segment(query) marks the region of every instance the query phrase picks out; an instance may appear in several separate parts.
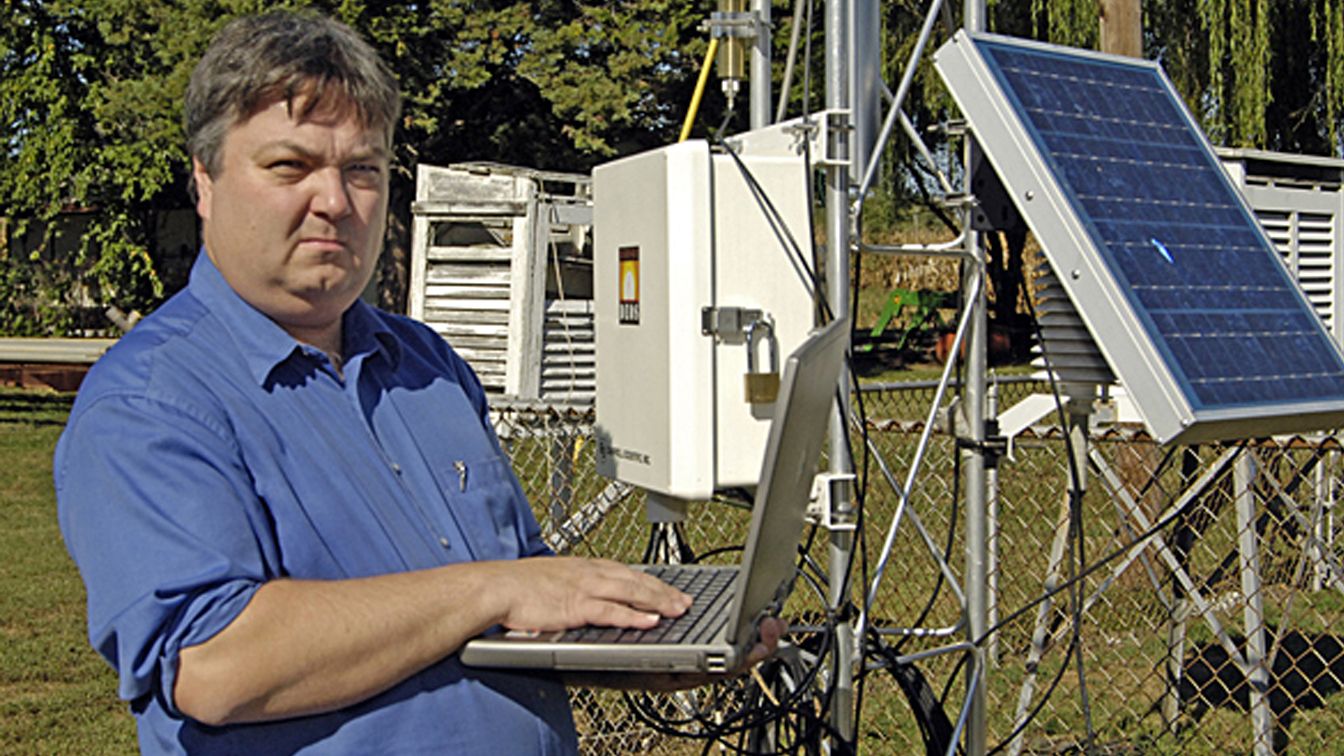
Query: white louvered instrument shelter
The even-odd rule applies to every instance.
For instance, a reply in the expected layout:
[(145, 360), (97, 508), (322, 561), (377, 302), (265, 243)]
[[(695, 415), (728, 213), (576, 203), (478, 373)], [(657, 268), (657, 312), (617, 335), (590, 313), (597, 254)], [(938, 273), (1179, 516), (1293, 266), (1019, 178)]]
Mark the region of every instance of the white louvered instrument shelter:
[(472, 366), (489, 392), (518, 398), (591, 402), (596, 389), (592, 310), (591, 194), (588, 176), (545, 172), (502, 165), (470, 163), (447, 166), (419, 165), (413, 214), (412, 253), (408, 314), (434, 327)]
[(1341, 276), (1341, 240), (1344, 236), (1344, 160), (1247, 149), (1227, 149), (1218, 151), (1225, 168), (1254, 210), (1259, 221), (1293, 273), (1314, 309), (1337, 341), (1344, 341), (1344, 280)]

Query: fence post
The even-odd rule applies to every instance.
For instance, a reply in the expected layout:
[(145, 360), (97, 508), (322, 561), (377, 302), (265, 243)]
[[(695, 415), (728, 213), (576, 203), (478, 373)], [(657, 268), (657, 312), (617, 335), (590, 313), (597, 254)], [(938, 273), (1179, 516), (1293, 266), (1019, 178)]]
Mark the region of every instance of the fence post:
[[(998, 485), (999, 481), (997, 457), (986, 469), (986, 499), (987, 521), (986, 563), (987, 583), (987, 625), (994, 628), (998, 621), (998, 557), (999, 535)], [(997, 423), (998, 413), (998, 383), (996, 379), (987, 386), (987, 417), (994, 421), (994, 435), (998, 435)], [(999, 634), (996, 630), (986, 641), (984, 654), (987, 669), (997, 668), (999, 657)]]
[(1253, 753), (1257, 756), (1268, 756), (1273, 753), (1273, 742), (1275, 723), (1268, 693), (1269, 683), (1265, 621), (1255, 518), (1256, 500), (1254, 486), (1257, 470), (1253, 453), (1248, 447), (1239, 455), (1233, 471), (1239, 546), (1239, 559), (1241, 574), (1241, 588), (1244, 598), (1244, 620), (1246, 640), (1246, 675), (1248, 682), (1253, 733)]

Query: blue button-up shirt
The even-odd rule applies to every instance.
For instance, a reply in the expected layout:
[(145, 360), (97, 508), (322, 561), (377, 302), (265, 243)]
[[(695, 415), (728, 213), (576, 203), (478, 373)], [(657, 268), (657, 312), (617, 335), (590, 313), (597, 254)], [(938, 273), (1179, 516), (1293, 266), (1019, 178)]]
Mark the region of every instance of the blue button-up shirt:
[(298, 342), (232, 290), (205, 254), (200, 254), (187, 287), (123, 337), (88, 373), (56, 451), (55, 472), (61, 530), (87, 585), (90, 641), (119, 673), (119, 691), (137, 717), (141, 747), (145, 753), (569, 753), (577, 741), (564, 688), (553, 678), (464, 668), (453, 655), (368, 701), (336, 712), (272, 723), (214, 728), (195, 723), (178, 712), (172, 697), (180, 649), (208, 640), (235, 619), (260, 585), (273, 578), (342, 579), (429, 568), (467, 560), (508, 559), (545, 553), (535, 519), (489, 424), (485, 397), (474, 374), (437, 334), (421, 324), (357, 303), (344, 315), (345, 362), (343, 378), (320, 351)]

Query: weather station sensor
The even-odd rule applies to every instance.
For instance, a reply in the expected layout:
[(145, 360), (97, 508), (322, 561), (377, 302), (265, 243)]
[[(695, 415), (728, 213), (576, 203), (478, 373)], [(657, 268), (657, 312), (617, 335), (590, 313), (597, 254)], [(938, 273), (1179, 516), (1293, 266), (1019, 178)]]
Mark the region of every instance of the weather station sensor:
[(1039, 241), (1052, 273), (1091, 339), (1157, 441), (1184, 443), (1321, 430), (1344, 425), (1344, 354), (1329, 335), (1161, 68), (1156, 63), (991, 35), (959, 32), (935, 54), (935, 64), (1005, 189)]
[(777, 391), (780, 365), (814, 326), (811, 232), (805, 159), (787, 151), (731, 153), (695, 139), (617, 160), (594, 169), (594, 285), (597, 375), (596, 418), (597, 466), (600, 473), (674, 500), (705, 500), (720, 488), (756, 486)]

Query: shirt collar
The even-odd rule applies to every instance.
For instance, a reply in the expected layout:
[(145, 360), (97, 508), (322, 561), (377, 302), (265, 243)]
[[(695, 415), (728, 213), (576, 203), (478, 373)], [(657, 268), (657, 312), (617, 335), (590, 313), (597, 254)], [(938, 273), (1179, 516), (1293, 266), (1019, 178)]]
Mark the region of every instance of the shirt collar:
[[(242, 354), (249, 372), (259, 384), (264, 384), (274, 369), (297, 353), (308, 349), (267, 316), (243, 299), (226, 281), (203, 248), (193, 265), (188, 286), (191, 293), (224, 325)], [(358, 299), (343, 315), (344, 360), (349, 363), (358, 355), (377, 352), (395, 366), (400, 357), (400, 351), (392, 332), (372, 307)]]
[(357, 355), (380, 354), (393, 368), (399, 363), (402, 347), (378, 310), (361, 300), (357, 300), (343, 315), (343, 329), (347, 363)]

